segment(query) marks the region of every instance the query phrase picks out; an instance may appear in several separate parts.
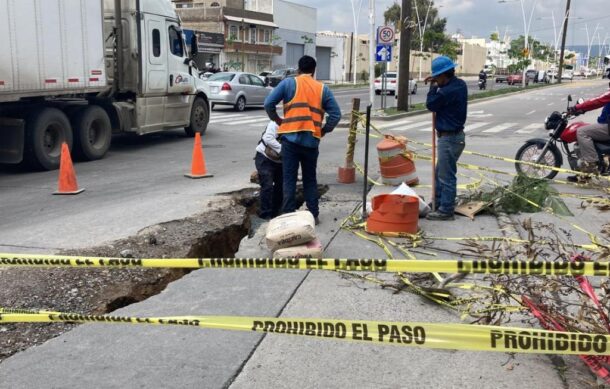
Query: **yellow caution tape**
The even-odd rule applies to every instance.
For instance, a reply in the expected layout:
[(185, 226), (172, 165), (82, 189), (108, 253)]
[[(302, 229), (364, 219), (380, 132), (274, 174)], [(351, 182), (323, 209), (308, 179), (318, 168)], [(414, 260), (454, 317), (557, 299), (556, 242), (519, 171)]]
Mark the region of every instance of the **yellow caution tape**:
[(16, 313), (9, 309), (0, 309), (0, 323), (91, 323), (172, 326), (183, 326), (234, 331), (240, 331), (299, 336), (312, 338), (362, 342), (373, 344), (384, 344), (432, 349), (472, 350), (479, 351), (574, 355), (610, 355), (609, 345), (610, 337), (606, 335), (551, 331), (546, 330), (478, 325), (410, 322), (398, 322), (293, 318), (220, 316), (135, 317), (102, 315), (87, 315), (53, 312), (44, 312)]
[(194, 269), (270, 269), (350, 271), (425, 273), (432, 272), (466, 274), (496, 274), (566, 276), (610, 276), (610, 261), (588, 262), (575, 262), (565, 261), (551, 262), (543, 261), (484, 259), (476, 260), (401, 260), (364, 258), (358, 259), (350, 259), (328, 258), (324, 259), (308, 258), (204, 258), (182, 259), (151, 259), (84, 257), (0, 253), (0, 266), (13, 267), (47, 268), (52, 267), (81, 268), (171, 268)]

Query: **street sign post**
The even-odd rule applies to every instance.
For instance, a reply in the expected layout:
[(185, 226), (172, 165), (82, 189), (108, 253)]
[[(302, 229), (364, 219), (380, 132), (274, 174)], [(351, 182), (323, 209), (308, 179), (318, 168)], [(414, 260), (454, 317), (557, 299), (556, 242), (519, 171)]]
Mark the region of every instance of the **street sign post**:
[(391, 62), (392, 56), (392, 46), (388, 45), (377, 45), (376, 52), (376, 61), (379, 62)]
[(380, 45), (391, 45), (394, 43), (395, 33), (392, 27), (388, 26), (381, 26), (378, 28), (377, 35), (377, 44)]

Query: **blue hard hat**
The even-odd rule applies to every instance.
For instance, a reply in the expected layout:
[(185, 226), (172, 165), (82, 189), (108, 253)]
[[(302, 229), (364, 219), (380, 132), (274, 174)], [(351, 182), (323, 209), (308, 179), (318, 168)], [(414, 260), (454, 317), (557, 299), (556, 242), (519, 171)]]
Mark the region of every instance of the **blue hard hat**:
[(432, 61), (432, 77), (436, 77), (450, 70), (455, 68), (457, 66), (449, 57), (443, 56), (439, 56)]

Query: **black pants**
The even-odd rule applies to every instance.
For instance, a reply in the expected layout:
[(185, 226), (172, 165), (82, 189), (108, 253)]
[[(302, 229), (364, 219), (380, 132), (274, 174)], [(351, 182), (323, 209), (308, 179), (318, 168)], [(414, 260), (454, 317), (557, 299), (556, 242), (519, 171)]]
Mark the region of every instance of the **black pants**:
[(283, 171), (282, 164), (271, 161), (260, 153), (256, 153), (255, 162), (261, 188), (260, 195), (260, 209), (259, 216), (264, 219), (268, 219), (278, 216), (282, 207), (283, 195)]

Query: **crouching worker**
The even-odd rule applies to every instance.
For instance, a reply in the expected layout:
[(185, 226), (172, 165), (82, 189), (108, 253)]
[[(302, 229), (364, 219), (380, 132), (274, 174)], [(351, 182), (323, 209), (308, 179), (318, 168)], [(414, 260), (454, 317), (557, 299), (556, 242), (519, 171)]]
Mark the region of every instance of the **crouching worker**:
[(259, 215), (262, 219), (269, 220), (278, 216), (282, 207), (283, 199), (283, 171), (281, 157), (281, 145), (278, 139), (278, 126), (275, 122), (271, 121), (267, 126), (256, 149), (255, 163), (261, 188), (260, 193), (260, 208)]

